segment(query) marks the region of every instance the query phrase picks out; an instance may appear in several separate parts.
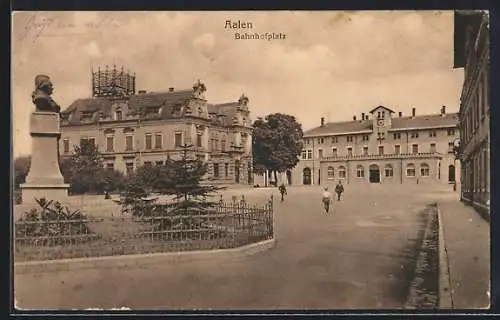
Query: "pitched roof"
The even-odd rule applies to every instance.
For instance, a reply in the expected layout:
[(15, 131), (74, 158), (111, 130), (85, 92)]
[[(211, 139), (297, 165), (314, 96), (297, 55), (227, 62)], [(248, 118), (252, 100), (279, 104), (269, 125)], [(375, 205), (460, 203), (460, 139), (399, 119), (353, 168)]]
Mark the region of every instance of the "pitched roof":
[(442, 127), (451, 126), (456, 126), (458, 123), (458, 113), (450, 113), (443, 116), (439, 114), (435, 115), (429, 115), (415, 116), (414, 118), (410, 117), (392, 118), (392, 124), (391, 129), (403, 129), (422, 128), (435, 127), (444, 126)]
[(372, 120), (360, 120), (354, 121), (340, 122), (334, 122), (326, 123), (322, 126), (314, 128), (305, 132), (304, 131), (304, 135), (310, 136), (328, 134), (339, 134), (344, 133), (364, 131), (371, 130)]
[[(160, 118), (164, 119), (171, 118), (178, 116), (177, 107), (186, 103), (186, 102), (194, 97), (192, 90), (188, 88), (188, 90), (142, 93), (134, 95), (128, 97), (128, 109), (129, 113), (141, 113), (152, 107), (162, 107)], [(78, 99), (62, 112), (64, 114), (73, 114), (69, 123), (76, 123), (80, 121), (82, 112), (101, 112), (106, 116), (111, 116), (112, 108), (112, 101), (107, 98), (96, 97), (98, 98)]]
[(384, 106), (378, 106), (369, 111), (369, 113), (372, 113), (379, 108), (382, 108), (390, 112), (390, 113), (394, 113), (394, 111)]
[(153, 92), (134, 95), (130, 96), (129, 103), (129, 107), (135, 109), (140, 109), (150, 107), (170, 106), (174, 106), (184, 102), (194, 97), (192, 90), (188, 90), (160, 92)]
[[(429, 115), (424, 115), (412, 117), (408, 116), (399, 118), (400, 117), (392, 117), (392, 124), (390, 130), (407, 130), (411, 129), (454, 126), (458, 124), (458, 113), (451, 113), (443, 116), (439, 114)], [(303, 136), (346, 134), (372, 130), (373, 119), (368, 120), (355, 120), (343, 122), (333, 122), (327, 123), (323, 126), (321, 126), (305, 131)]]
[(233, 118), (236, 114), (236, 107), (238, 106), (238, 102), (227, 102), (229, 103), (211, 104), (208, 107), (208, 112), (211, 113), (224, 116), (223, 120), (222, 120), (224, 125), (231, 125), (233, 122)]

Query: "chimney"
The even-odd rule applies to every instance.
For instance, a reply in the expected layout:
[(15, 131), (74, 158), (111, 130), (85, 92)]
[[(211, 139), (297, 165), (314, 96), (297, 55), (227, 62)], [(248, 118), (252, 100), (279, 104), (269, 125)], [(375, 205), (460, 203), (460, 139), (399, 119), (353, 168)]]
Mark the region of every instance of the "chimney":
[(323, 127), (325, 123), (325, 118), (323, 117), (321, 117), (321, 126)]
[(412, 117), (415, 117), (416, 113), (416, 109), (414, 106), (412, 109)]
[(443, 117), (446, 113), (446, 106), (442, 106), (441, 110), (441, 114)]
[(146, 90), (139, 90), (138, 93), (141, 94), (145, 94), (146, 92)]
[(365, 120), (365, 113), (362, 113), (362, 119), (360, 120)]
[(400, 119), (401, 118), (403, 114), (400, 110), (399, 115)]
[(171, 86), (169, 89), (169, 92), (173, 92), (174, 90), (173, 86), (172, 88)]
[(354, 115), (353, 118), (354, 121), (356, 121), (356, 115)]

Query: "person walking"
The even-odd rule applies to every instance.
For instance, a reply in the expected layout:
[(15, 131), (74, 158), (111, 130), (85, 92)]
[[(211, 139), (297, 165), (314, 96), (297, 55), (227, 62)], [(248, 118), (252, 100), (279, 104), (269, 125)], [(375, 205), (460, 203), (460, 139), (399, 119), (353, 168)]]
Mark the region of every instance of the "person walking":
[(344, 191), (344, 188), (341, 181), (339, 181), (335, 188), (335, 192), (337, 195), (337, 200), (340, 201), (341, 199), (341, 195)]
[(285, 201), (284, 200), (284, 195), (288, 194), (287, 193), (286, 187), (285, 186), (283, 182), (279, 187), (279, 189), (281, 196), (281, 202)]
[(322, 200), (324, 207), (326, 215), (327, 214), (329, 213), (330, 208), (332, 201), (332, 194), (328, 191), (328, 187), (326, 187), (325, 186), (324, 191), (322, 194)]

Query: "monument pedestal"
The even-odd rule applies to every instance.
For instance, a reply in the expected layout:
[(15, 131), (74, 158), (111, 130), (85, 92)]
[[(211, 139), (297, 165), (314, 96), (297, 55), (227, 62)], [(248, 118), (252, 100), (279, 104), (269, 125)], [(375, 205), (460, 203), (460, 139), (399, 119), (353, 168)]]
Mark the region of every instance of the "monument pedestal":
[(30, 121), (30, 131), (32, 139), (32, 149), (30, 170), (26, 178), (26, 182), (21, 185), (22, 197), (22, 204), (29, 204), (36, 203), (35, 198), (44, 198), (47, 200), (54, 200), (61, 201), (66, 199), (68, 195), (69, 184), (65, 184), (59, 167), (58, 140), (60, 136), (60, 122), (58, 113), (38, 111), (31, 114)]

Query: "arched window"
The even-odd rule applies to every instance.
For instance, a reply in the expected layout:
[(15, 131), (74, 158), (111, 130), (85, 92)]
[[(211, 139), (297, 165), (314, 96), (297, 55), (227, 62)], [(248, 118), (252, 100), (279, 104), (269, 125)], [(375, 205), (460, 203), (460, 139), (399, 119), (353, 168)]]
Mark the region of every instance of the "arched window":
[(430, 174), (430, 172), (429, 165), (425, 163), (422, 163), (420, 167), (420, 175), (424, 177), (428, 177)]
[(338, 169), (338, 177), (341, 178), (345, 178), (346, 176), (346, 168), (344, 166), (340, 166)]
[(360, 178), (364, 178), (365, 174), (365, 171), (363, 166), (359, 165), (356, 167), (357, 177)]
[(115, 120), (122, 120), (122, 112), (120, 108), (117, 108), (115, 112)]
[(408, 164), (406, 168), (406, 173), (407, 177), (415, 177), (416, 175), (415, 165), (413, 164)]
[(329, 179), (333, 179), (334, 177), (334, 168), (331, 166), (330, 165), (327, 169), (327, 176)]
[(392, 165), (388, 164), (386, 165), (385, 166), (385, 176), (388, 177), (393, 177), (394, 173), (393, 174), (393, 169)]

